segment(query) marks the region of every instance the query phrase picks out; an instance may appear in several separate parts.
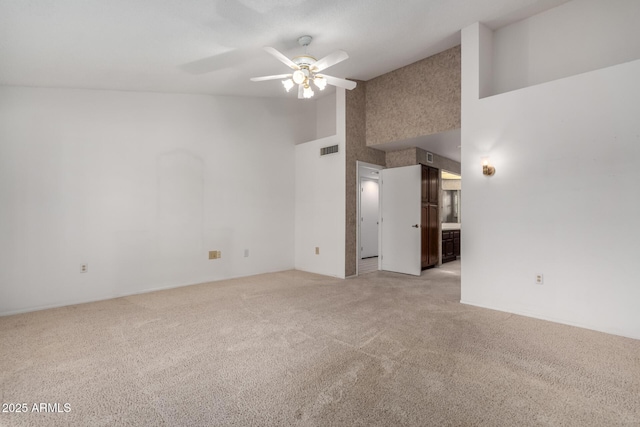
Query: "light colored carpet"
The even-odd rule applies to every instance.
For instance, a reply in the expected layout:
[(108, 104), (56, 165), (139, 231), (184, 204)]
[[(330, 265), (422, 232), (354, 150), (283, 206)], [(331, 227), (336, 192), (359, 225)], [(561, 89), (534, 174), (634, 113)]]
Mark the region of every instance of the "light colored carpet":
[(344, 281), (296, 271), (282, 272), (0, 318), (0, 387), (2, 403), (51, 403), (70, 404), (70, 413), (0, 413), (0, 426), (113, 425), (290, 426), (597, 426), (640, 425), (640, 341), (459, 304), (459, 262), (453, 262), (414, 278), (380, 271)]

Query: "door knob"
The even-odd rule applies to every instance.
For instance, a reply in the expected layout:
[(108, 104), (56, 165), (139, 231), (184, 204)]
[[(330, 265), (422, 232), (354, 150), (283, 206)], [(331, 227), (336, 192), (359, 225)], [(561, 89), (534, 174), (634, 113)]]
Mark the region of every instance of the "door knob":
[(416, 224), (411, 227), (415, 228), (417, 228), (421, 227), (417, 224)]

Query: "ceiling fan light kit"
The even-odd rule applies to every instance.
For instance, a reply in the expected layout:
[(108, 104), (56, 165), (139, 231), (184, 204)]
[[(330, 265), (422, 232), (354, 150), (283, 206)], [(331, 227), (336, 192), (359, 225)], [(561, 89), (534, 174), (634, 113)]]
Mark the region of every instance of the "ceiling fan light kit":
[(288, 92), (293, 88), (295, 84), (293, 80), (291, 79), (286, 79), (288, 80), (283, 80), (282, 83), (286, 91)]
[(321, 90), (324, 90), (325, 86), (326, 88), (327, 83), (326, 79), (325, 79), (321, 76), (315, 76), (314, 80), (313, 81), (316, 86)]
[[(282, 83), (287, 93), (296, 85), (298, 85), (298, 98), (305, 99), (313, 97), (314, 92), (311, 86), (311, 81), (321, 92), (329, 84), (350, 90), (356, 87), (356, 82), (340, 78), (319, 74), (321, 71), (347, 59), (348, 56), (346, 52), (339, 50), (319, 60), (312, 56), (305, 53), (305, 54), (290, 59), (272, 47), (266, 47), (263, 49), (294, 70), (291, 74), (277, 75), (259, 77), (251, 78), (252, 81), (260, 81), (282, 79)], [(298, 43), (305, 48), (313, 41), (311, 36), (306, 35), (298, 38)]]
[(301, 69), (293, 72), (292, 79), (294, 83), (299, 84), (303, 84), (308, 77), (308, 68), (306, 73)]

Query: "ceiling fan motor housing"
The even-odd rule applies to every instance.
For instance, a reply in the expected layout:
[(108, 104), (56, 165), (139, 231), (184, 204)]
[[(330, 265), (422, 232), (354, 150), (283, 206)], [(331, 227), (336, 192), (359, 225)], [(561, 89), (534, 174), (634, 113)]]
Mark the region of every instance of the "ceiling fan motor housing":
[(308, 79), (313, 79), (314, 76), (310, 68), (310, 66), (316, 62), (316, 58), (305, 54), (292, 58), (292, 61), (300, 68), (294, 72), (292, 77), (295, 84), (303, 84), (308, 87)]
[(310, 55), (304, 54), (305, 55), (300, 55), (293, 58), (292, 59), (293, 62), (301, 68), (306, 66), (307, 68), (312, 64), (316, 62), (317, 60), (316, 58)]

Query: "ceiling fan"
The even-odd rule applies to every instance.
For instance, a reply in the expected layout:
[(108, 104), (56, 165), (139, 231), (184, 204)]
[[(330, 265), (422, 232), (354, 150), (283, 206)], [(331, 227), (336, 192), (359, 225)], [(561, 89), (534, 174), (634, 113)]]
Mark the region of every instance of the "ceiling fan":
[(282, 83), (288, 93), (295, 85), (298, 85), (298, 99), (310, 98), (315, 94), (311, 86), (311, 81), (319, 90), (324, 90), (327, 84), (340, 87), (351, 90), (357, 86), (356, 82), (323, 74), (322, 71), (347, 59), (349, 54), (341, 50), (332, 53), (319, 60), (311, 56), (306, 53), (306, 47), (313, 41), (311, 36), (306, 35), (298, 38), (298, 43), (305, 48), (305, 54), (290, 59), (274, 48), (270, 47), (264, 47), (264, 50), (272, 55), (293, 70), (293, 73), (250, 78), (250, 80), (256, 82), (260, 81), (284, 79)]

